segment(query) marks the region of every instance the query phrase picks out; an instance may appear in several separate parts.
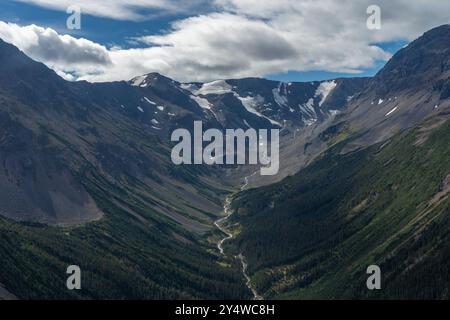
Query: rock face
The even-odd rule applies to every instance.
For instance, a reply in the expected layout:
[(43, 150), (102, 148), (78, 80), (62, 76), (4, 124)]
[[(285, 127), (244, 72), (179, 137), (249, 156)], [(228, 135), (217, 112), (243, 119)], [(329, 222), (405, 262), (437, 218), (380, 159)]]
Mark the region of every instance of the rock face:
[(417, 89), (421, 90), (433, 88), (438, 83), (442, 81), (448, 82), (450, 75), (450, 25), (446, 25), (431, 30), (398, 52), (374, 78), (366, 91), (373, 91), (381, 97), (385, 97), (391, 93), (408, 90), (411, 91)]
[(101, 218), (102, 214), (91, 197), (86, 191), (82, 185), (64, 165), (63, 161), (59, 157), (58, 151), (50, 146), (44, 137), (34, 137), (33, 132), (12, 119), (7, 113), (0, 112), (0, 163), (2, 163), (0, 171), (0, 214), (19, 221), (32, 221), (50, 224), (77, 224)]
[(270, 125), (277, 127), (303, 128), (314, 124), (328, 118), (330, 114), (334, 114), (342, 111), (351, 97), (361, 91), (368, 82), (368, 78), (337, 79), (319, 82), (320, 81), (301, 83), (287, 83), (255, 78), (247, 78), (235, 80), (222, 80), (204, 84), (195, 83), (182, 85), (186, 89), (191, 91), (193, 95), (209, 102), (210, 108), (224, 126), (231, 124), (239, 125), (243, 127), (266, 127)]

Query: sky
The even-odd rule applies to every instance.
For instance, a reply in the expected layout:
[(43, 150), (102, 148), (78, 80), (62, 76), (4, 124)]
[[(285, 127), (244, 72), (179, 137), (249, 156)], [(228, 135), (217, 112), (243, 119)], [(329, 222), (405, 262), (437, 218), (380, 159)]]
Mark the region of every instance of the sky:
[[(157, 72), (182, 82), (251, 77), (261, 77), (283, 81), (311, 81), (343, 77), (372, 76), (388, 61), (393, 54), (429, 29), (449, 22), (450, 0), (218, 0), (107, 0), (1, 0), (0, 5), (0, 38), (16, 46), (34, 59), (44, 63), (67, 80), (84, 80), (95, 82), (126, 80), (146, 73)], [(80, 11), (80, 28), (68, 28), (67, 21), (71, 17), (73, 6)], [(368, 22), (379, 22), (378, 28), (368, 28)], [(374, 5), (379, 9), (379, 16), (369, 9)]]

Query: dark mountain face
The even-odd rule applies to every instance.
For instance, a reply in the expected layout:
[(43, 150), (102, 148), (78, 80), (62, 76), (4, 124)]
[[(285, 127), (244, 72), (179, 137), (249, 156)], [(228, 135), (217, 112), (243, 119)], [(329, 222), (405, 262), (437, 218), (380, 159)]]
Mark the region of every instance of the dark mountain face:
[(195, 83), (181, 85), (187, 90), (191, 91), (196, 99), (206, 99), (205, 103), (211, 103), (210, 107), (213, 112), (220, 115), (225, 108), (227, 113), (235, 109), (239, 114), (238, 119), (246, 120), (247, 124), (241, 122), (240, 126), (266, 127), (270, 125), (278, 127), (303, 128), (322, 121), (332, 115), (339, 113), (345, 106), (348, 99), (360, 91), (368, 81), (368, 78), (340, 79), (320, 82), (296, 83), (287, 83), (253, 78), (234, 80), (222, 80), (204, 84)]
[(45, 65), (36, 62), (27, 57), (26, 55), (13, 46), (4, 42), (0, 38), (0, 91), (13, 96), (22, 103), (34, 105), (37, 109), (38, 105), (44, 104), (49, 107), (55, 106), (60, 102), (56, 99), (60, 95), (66, 95), (67, 87), (61, 79), (55, 72), (49, 69)]
[(50, 224), (62, 223), (71, 224), (77, 224), (101, 218), (102, 214), (92, 198), (64, 165), (64, 161), (56, 147), (51, 145), (47, 135), (34, 136), (32, 131), (26, 128), (18, 122), (13, 120), (6, 112), (0, 112), (0, 135), (1, 139), (0, 158), (2, 165), (0, 172), (0, 206), (2, 215), (18, 220), (37, 221)]

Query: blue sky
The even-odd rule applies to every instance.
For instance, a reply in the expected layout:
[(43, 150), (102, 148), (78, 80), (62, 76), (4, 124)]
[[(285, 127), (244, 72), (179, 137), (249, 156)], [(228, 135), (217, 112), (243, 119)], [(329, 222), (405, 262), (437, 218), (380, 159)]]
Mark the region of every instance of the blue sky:
[[(340, 78), (343, 77), (345, 78), (350, 77), (370, 77), (375, 75), (387, 62), (383, 60), (378, 60), (374, 66), (369, 68), (363, 68), (360, 73), (356, 74), (348, 73), (331, 72), (320, 70), (299, 72), (294, 71), (290, 71), (286, 73), (280, 73), (270, 74), (266, 76), (267, 79), (281, 81), (289, 82), (298, 81), (304, 82), (309, 81), (317, 81)], [(377, 45), (393, 55), (399, 50), (403, 48), (409, 41), (403, 40), (399, 41), (378, 43)]]
[(82, 15), (82, 30), (69, 30), (66, 26), (66, 20), (68, 16), (67, 12), (42, 7), (32, 4), (7, 0), (0, 2), (0, 20), (11, 22), (15, 22), (22, 25), (34, 24), (51, 28), (62, 34), (69, 34), (78, 37), (83, 37), (96, 42), (106, 45), (119, 45), (125, 47), (130, 46), (127, 39), (148, 34), (155, 34), (160, 33), (169, 28), (171, 21), (184, 18), (187, 15), (163, 15), (159, 17), (154, 17), (150, 20), (142, 21), (126, 21), (94, 16), (88, 14)]
[[(390, 21), (389, 26), (377, 33), (368, 31), (365, 26), (366, 14), (364, 4), (356, 6), (352, 4), (343, 12), (323, 18), (331, 25), (319, 24), (315, 25), (317, 18), (313, 16), (309, 19), (305, 12), (316, 14), (322, 10), (324, 15), (330, 14), (330, 5), (342, 6), (340, 1), (326, 0), (327, 6), (316, 5), (313, 9), (307, 1), (286, 0), (286, 9), (273, 7), (270, 0), (259, 0), (260, 7), (251, 7), (253, 0), (215, 0), (205, 3), (201, 0), (197, 0), (199, 4), (185, 10), (174, 10), (179, 0), (168, 0), (176, 4), (168, 9), (154, 9), (152, 0), (134, 0), (133, 7), (115, 0), (109, 15), (108, 9), (99, 10), (106, 2), (92, 0), (82, 15), (82, 30), (67, 30), (66, 25), (67, 14), (64, 9), (65, 0), (55, 0), (56, 5), (48, 5), (46, 1), (34, 0), (0, 1), (0, 20), (6, 23), (0, 29), (0, 34), (35, 59), (45, 63), (67, 78), (101, 81), (117, 80), (154, 71), (182, 81), (204, 81), (222, 78), (236, 78), (248, 76), (258, 76), (281, 81), (311, 81), (342, 77), (371, 76), (384, 66), (389, 57), (427, 29), (447, 19), (438, 15), (442, 8), (436, 8), (436, 15), (418, 26), (414, 14), (418, 15), (422, 10), (420, 6), (412, 8), (411, 28), (406, 21), (400, 23), (406, 30), (402, 31), (392, 22), (397, 20), (395, 5), (385, 0)], [(78, 58), (73, 61), (63, 59), (60, 53), (58, 59), (45, 48), (35, 47), (50, 41), (61, 41), (48, 47), (71, 51), (65, 56)], [(28, 36), (40, 38), (39, 43), (23, 43)], [(74, 39), (69, 47), (63, 37), (66, 33)], [(406, 18), (409, 13), (399, 7), (398, 14)], [(44, 28), (51, 28), (54, 33), (50, 39)], [(43, 29), (32, 30), (25, 27), (33, 24)], [(128, 10), (142, 18), (130, 18)], [(88, 39), (90, 43), (79, 43), (80, 38)], [(90, 52), (88, 57), (77, 57), (84, 52)], [(432, 2), (417, 0), (429, 6), (433, 6)], [(349, 16), (347, 11), (354, 11), (355, 15)], [(119, 16), (122, 9), (125, 16)]]

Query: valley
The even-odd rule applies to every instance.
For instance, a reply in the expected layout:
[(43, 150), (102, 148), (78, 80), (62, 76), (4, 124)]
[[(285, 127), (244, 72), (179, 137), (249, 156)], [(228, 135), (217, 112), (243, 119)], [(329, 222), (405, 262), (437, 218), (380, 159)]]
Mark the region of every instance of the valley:
[[(290, 83), (254, 78), (219, 80), (206, 83), (181, 83), (154, 72), (126, 81), (99, 83), (65, 81), (44, 65), (33, 60), (13, 46), (0, 40), (0, 236), (0, 296), (24, 299), (399, 299), (448, 299), (449, 216), (450, 58), (450, 27), (445, 25), (428, 32), (399, 51), (374, 78), (344, 78), (321, 81)], [(175, 165), (170, 157), (174, 142), (170, 138), (173, 131), (180, 128), (195, 134), (195, 122), (201, 122), (204, 129), (280, 130), (279, 173), (272, 176), (259, 175), (260, 165)], [(368, 291), (365, 286), (365, 268), (370, 264), (379, 264), (383, 273), (383, 291)], [(83, 291), (68, 291), (65, 286), (67, 265), (79, 265), (83, 273)]]
[[(223, 211), (225, 216), (215, 221), (214, 224), (220, 231), (226, 235), (226, 236), (218, 241), (217, 246), (218, 249), (221, 254), (227, 256), (223, 247), (225, 242), (233, 239), (233, 233), (226, 228), (228, 227), (225, 226), (233, 213), (230, 209), (234, 194), (233, 194), (226, 197), (224, 202)], [(239, 260), (241, 264), (242, 268), (242, 273), (245, 279), (245, 283), (248, 288), (252, 293), (254, 300), (262, 300), (262, 297), (258, 293), (254, 287), (251, 279), (247, 272), (248, 266), (245, 258), (242, 253), (240, 253), (231, 258)], [(249, 177), (253, 176), (257, 171), (249, 176), (244, 177), (244, 184), (241, 186), (240, 191), (244, 191), (247, 186)]]

